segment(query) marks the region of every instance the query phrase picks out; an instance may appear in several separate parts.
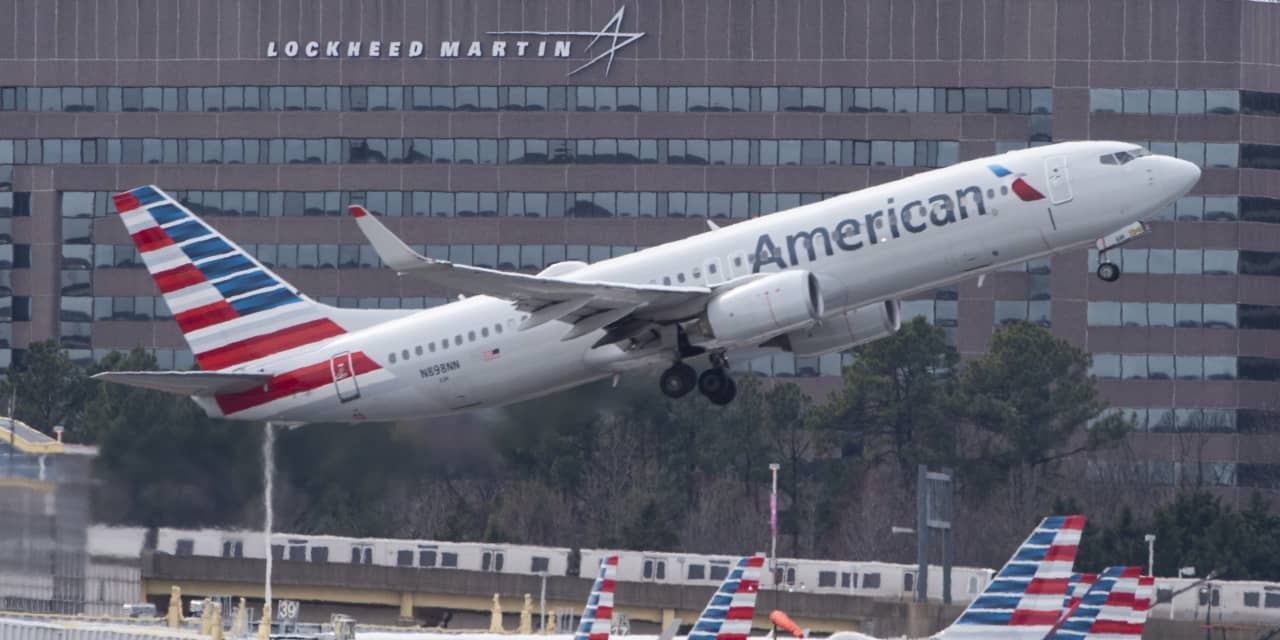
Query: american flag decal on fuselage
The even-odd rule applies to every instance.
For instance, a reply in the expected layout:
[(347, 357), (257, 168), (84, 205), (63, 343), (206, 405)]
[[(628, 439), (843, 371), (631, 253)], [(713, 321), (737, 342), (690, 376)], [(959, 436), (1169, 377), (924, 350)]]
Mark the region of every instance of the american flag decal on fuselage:
[[(113, 195), (114, 205), (202, 370), (211, 371), (229, 370), (298, 349), (312, 348), (347, 332), (326, 313), (329, 308), (311, 300), (158, 188), (146, 186)], [(327, 357), (313, 364), (278, 373), (265, 388), (216, 396), (217, 404), (225, 416), (334, 382)], [(361, 353), (354, 353), (351, 364), (356, 376), (381, 367)]]

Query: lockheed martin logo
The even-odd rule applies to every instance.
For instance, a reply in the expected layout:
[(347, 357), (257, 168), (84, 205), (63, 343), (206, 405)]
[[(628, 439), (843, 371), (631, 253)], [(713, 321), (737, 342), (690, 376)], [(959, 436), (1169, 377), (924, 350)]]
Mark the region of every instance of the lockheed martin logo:
[(570, 58), (576, 39), (591, 38), (582, 51), (592, 57), (568, 73), (572, 76), (605, 59), (605, 76), (609, 74), (616, 54), (625, 47), (643, 37), (646, 33), (623, 31), (625, 5), (598, 31), (488, 31), (489, 40), (443, 40), (438, 42), (438, 48), (428, 47), (424, 40), (396, 41), (352, 41), (330, 40), (268, 42), (266, 53), (268, 58), (401, 58), (428, 58), (432, 51), (438, 51), (438, 58)]
[(569, 72), (569, 77), (606, 58), (605, 77), (609, 74), (615, 53), (644, 36), (645, 32), (622, 32), (622, 28), (626, 6), (622, 6), (614, 15), (598, 32), (582, 31), (550, 32), (524, 31), (496, 31), (487, 33), (494, 36), (523, 36), (549, 38), (572, 37), (591, 37), (592, 39), (583, 50), (590, 51), (595, 44), (602, 39), (609, 39), (609, 46), (586, 62)]

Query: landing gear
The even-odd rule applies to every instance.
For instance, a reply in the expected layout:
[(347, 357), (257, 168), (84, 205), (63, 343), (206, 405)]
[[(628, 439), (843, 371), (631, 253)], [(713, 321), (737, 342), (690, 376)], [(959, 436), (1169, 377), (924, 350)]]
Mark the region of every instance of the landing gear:
[(714, 404), (722, 406), (730, 403), (736, 396), (736, 384), (723, 368), (713, 367), (703, 372), (698, 380), (698, 390)]
[(698, 377), (696, 371), (690, 366), (682, 362), (678, 362), (660, 374), (660, 388), (665, 395), (671, 398), (680, 398), (688, 394), (698, 383)]
[(1105, 282), (1114, 282), (1120, 278), (1121, 270), (1119, 266), (1111, 262), (1103, 261), (1097, 266), (1096, 274), (1098, 278)]

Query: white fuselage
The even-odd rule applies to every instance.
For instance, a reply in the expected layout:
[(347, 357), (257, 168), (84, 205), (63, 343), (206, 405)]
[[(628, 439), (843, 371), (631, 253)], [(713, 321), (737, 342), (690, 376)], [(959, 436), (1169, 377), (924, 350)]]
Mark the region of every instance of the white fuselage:
[[(1137, 220), (1147, 219), (1191, 188), (1197, 176), (1182, 160), (1148, 155), (1122, 165), (1102, 164), (1098, 157), (1134, 146), (1122, 143), (1080, 142), (1044, 146), (966, 162), (741, 223), (579, 268), (559, 277), (575, 280), (710, 286), (785, 269), (808, 269), (819, 278), (827, 315), (932, 289), (1016, 263), (1086, 245)], [(592, 349), (602, 331), (562, 342), (569, 325), (553, 321), (521, 332), (518, 328), (525, 314), (503, 299), (475, 296), (352, 332), (312, 348), (253, 363), (246, 370), (286, 371), (324, 363), (339, 353), (362, 353), (372, 364), (351, 379), (274, 399), (230, 414), (233, 418), (306, 422), (392, 419), (446, 414), (473, 407), (498, 406), (586, 383), (631, 367), (652, 365), (665, 360), (638, 358), (613, 345)], [(1021, 179), (1043, 198), (1026, 200), (1012, 184)], [(219, 414), (218, 406), (206, 399), (201, 404)]]

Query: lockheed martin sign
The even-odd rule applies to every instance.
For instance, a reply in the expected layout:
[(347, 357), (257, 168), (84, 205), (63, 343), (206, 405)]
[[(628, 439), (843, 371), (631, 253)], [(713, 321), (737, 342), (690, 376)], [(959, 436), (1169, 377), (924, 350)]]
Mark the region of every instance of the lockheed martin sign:
[(314, 59), (325, 58), (422, 58), (426, 59), (475, 58), (571, 58), (575, 44), (590, 39), (582, 48), (583, 53), (593, 56), (569, 72), (570, 77), (603, 60), (607, 77), (616, 53), (642, 37), (644, 32), (623, 32), (624, 6), (598, 31), (491, 31), (485, 33), (486, 39), (426, 41), (421, 40), (399, 41), (343, 41), (339, 40), (285, 41), (269, 41), (265, 57)]

